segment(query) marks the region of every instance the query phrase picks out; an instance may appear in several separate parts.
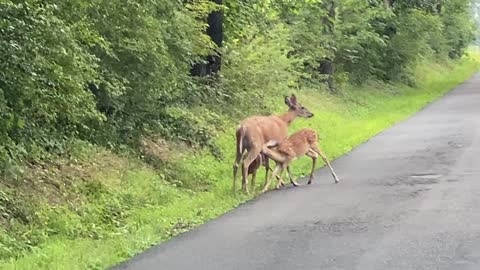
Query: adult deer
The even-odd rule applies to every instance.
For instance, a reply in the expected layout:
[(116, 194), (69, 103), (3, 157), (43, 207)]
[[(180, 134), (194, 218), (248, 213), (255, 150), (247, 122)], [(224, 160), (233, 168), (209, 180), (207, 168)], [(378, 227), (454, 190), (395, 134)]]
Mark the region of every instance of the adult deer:
[(276, 162), (276, 166), (270, 178), (266, 182), (262, 192), (266, 191), (270, 185), (272, 176), (279, 176), (278, 179), (277, 190), (282, 184), (282, 174), (284, 169), (287, 168), (287, 172), (291, 180), (292, 177), (290, 172), (288, 169), (289, 164), (295, 159), (304, 155), (309, 156), (312, 160), (312, 167), (308, 184), (311, 184), (316, 163), (316, 159), (320, 156), (328, 167), (334, 179), (335, 183), (339, 183), (339, 179), (335, 173), (328, 159), (318, 145), (318, 133), (312, 129), (304, 128), (293, 134), (287, 139), (279, 143), (271, 141), (263, 145), (262, 152), (263, 153)]
[[(312, 113), (298, 102), (296, 96), (292, 94), (291, 97), (285, 97), (285, 103), (289, 107), (289, 111), (281, 115), (259, 116), (252, 116), (247, 118), (242, 121), (236, 131), (236, 140), (237, 144), (236, 151), (236, 158), (233, 167), (233, 189), (235, 192), (236, 186), (236, 181), (238, 168), (242, 159), (242, 188), (244, 192), (248, 193), (248, 171), (252, 162), (258, 158), (264, 144), (270, 141), (282, 141), (286, 139), (288, 135), (288, 126), (298, 117), (308, 118), (313, 117)], [(268, 177), (268, 160), (266, 160), (266, 181)], [(252, 186), (255, 186), (255, 179), (252, 179)], [(295, 185), (297, 183), (291, 182)]]

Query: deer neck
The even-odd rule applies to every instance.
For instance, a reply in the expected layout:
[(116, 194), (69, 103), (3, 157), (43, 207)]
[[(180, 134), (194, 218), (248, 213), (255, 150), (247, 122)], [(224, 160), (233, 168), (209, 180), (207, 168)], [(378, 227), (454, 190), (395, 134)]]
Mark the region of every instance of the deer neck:
[(285, 122), (289, 125), (294, 121), (297, 116), (296, 112), (292, 110), (289, 111), (279, 116), (280, 119)]

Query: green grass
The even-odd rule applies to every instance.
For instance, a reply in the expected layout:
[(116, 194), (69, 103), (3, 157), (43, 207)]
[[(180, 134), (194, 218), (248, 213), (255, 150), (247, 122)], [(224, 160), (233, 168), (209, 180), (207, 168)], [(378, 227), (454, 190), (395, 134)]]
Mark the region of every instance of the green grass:
[[(108, 160), (115, 160), (91, 175), (95, 181), (72, 185), (84, 192), (93, 185), (93, 194), (74, 207), (62, 205), (51, 207), (45, 203), (43, 208), (36, 209), (42, 222), (42, 227), (23, 228), (23, 231), (40, 234), (41, 244), (21, 253), (12, 252), (11, 258), (0, 262), (0, 269), (103, 269), (125, 260), (153, 245), (219, 216), (252, 197), (241, 194), (231, 195), (231, 169), (234, 156), (234, 123), (217, 140), (226, 158), (222, 161), (217, 161), (210, 154), (183, 155), (177, 156), (177, 164), (173, 172), (183, 186), (206, 186), (207, 191), (201, 192), (194, 189), (180, 188), (163, 180), (163, 176), (140, 162), (118, 157), (104, 151), (93, 154), (91, 162), (100, 164)], [(311, 90), (297, 93), (300, 102), (316, 114), (314, 118), (296, 120), (291, 128), (291, 132), (307, 126), (318, 130), (321, 138), (320, 144), (330, 159), (341, 156), (384, 129), (406, 118), (468, 78), (480, 68), (476, 53), (448, 65), (428, 64), (419, 65), (417, 72), (418, 86), (414, 88), (379, 84), (357, 88), (346, 89), (342, 98)], [(294, 175), (299, 176), (309, 171), (311, 164), (309, 158), (303, 158), (292, 164)], [(1, 241), (10, 232), (0, 231), (0, 251), (7, 248)], [(280, 97), (277, 104), (279, 113), (285, 108)], [(262, 172), (257, 185), (263, 184)], [(314, 181), (333, 181), (330, 179), (317, 179)]]

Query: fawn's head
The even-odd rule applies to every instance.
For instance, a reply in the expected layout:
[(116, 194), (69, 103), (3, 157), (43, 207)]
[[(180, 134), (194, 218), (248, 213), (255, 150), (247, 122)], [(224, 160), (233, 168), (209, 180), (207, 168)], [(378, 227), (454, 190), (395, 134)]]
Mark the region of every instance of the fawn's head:
[(298, 102), (296, 96), (292, 94), (291, 97), (285, 96), (285, 102), (287, 106), (288, 106), (290, 111), (294, 111), (298, 117), (310, 118), (314, 116), (314, 114), (309, 111), (309, 110), (299, 103)]

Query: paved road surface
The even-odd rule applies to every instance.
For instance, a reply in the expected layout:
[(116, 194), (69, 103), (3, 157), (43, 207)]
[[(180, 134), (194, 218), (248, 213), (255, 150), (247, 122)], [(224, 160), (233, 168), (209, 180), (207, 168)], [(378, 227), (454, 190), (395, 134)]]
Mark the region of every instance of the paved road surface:
[(256, 200), (246, 204), (218, 219), (162, 245), (153, 248), (117, 269), (205, 270), (256, 269), (295, 270), (360, 269), (373, 270), (398, 269), (480, 269), (480, 75), (476, 75), (440, 100), (430, 105), (413, 117), (385, 131), (332, 164), (342, 181), (336, 186), (326, 169), (320, 170), (311, 186), (305, 186), (267, 193)]

